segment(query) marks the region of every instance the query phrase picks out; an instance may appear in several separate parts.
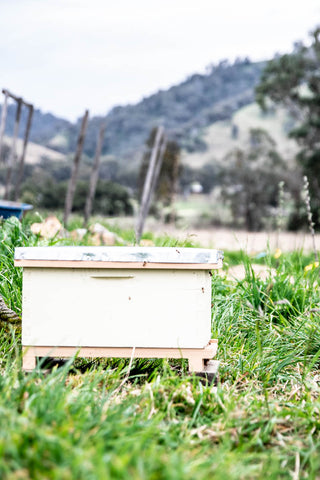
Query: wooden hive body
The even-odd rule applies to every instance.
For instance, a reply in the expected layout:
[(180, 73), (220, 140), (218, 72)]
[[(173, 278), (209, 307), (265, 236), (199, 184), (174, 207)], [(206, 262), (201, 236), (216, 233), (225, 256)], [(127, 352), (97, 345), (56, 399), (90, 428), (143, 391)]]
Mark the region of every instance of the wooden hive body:
[(101, 356), (116, 356), (114, 349), (123, 349), (118, 356), (128, 356), (132, 349), (143, 356), (143, 349), (155, 349), (161, 352), (150, 356), (167, 356), (187, 349), (202, 350), (207, 348), (211, 335), (211, 283), (210, 270), (221, 267), (222, 261), (221, 251), (202, 249), (139, 247), (29, 247), (15, 249), (15, 266), (23, 266), (22, 343), (25, 351), (44, 352), (50, 356), (68, 356), (71, 351), (81, 348), (82, 354), (91, 352), (92, 356), (98, 356), (99, 347)]

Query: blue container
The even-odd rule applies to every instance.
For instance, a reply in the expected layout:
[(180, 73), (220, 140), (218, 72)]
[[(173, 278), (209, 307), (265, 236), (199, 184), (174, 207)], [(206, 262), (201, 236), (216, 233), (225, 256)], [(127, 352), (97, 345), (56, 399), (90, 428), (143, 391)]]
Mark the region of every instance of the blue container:
[(20, 219), (22, 218), (23, 214), (25, 211), (33, 209), (33, 205), (28, 204), (24, 203), (14, 202), (10, 201), (0, 200), (0, 216), (4, 219), (6, 219), (12, 216), (14, 216)]

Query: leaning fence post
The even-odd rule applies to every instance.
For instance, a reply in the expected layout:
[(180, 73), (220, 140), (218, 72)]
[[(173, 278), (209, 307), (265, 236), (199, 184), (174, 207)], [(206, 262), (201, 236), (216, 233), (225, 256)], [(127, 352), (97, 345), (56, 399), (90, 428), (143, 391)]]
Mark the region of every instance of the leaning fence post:
[(84, 222), (85, 226), (87, 225), (92, 209), (92, 205), (95, 194), (99, 171), (100, 162), (100, 158), (102, 147), (105, 130), (105, 126), (106, 125), (102, 124), (99, 131), (96, 149), (95, 155), (90, 181), (89, 189), (85, 207)]
[(66, 196), (64, 216), (63, 220), (65, 225), (67, 224), (67, 221), (72, 209), (73, 200), (75, 191), (77, 177), (78, 175), (79, 165), (83, 147), (85, 135), (87, 127), (89, 112), (90, 111), (86, 110), (82, 120), (80, 132), (78, 139), (76, 152), (74, 158), (73, 166)]
[(4, 199), (8, 199), (9, 198), (11, 183), (12, 170), (15, 162), (16, 152), (16, 146), (19, 128), (20, 119), (21, 115), (22, 99), (20, 98), (18, 99), (17, 100), (17, 107), (15, 120), (14, 133), (13, 137), (11, 150), (8, 164), (6, 180), (5, 188)]
[(136, 228), (136, 242), (139, 243), (143, 230), (144, 223), (148, 212), (150, 201), (151, 196), (150, 195), (152, 186), (154, 182), (154, 178), (156, 167), (160, 145), (162, 138), (164, 134), (164, 130), (162, 126), (157, 129), (153, 146), (150, 157), (150, 159), (146, 177), (144, 184), (140, 208), (138, 215), (137, 223)]
[(5, 90), (3, 90), (4, 97), (4, 101), (2, 109), (1, 117), (0, 130), (0, 163), (1, 161), (3, 144), (3, 140), (5, 129), (7, 115), (8, 99), (8, 92)]
[(148, 208), (149, 210), (150, 203), (155, 190), (158, 182), (162, 164), (165, 152), (167, 146), (167, 142), (165, 136), (166, 135), (163, 135), (156, 164), (153, 179), (150, 190), (148, 200)]
[(23, 178), (23, 174), (25, 159), (26, 152), (28, 143), (31, 126), (34, 108), (33, 109), (33, 105), (28, 105), (29, 110), (26, 128), (24, 138), (23, 148), (19, 164), (17, 180), (16, 182), (14, 196), (14, 200), (17, 200), (19, 198), (22, 179)]

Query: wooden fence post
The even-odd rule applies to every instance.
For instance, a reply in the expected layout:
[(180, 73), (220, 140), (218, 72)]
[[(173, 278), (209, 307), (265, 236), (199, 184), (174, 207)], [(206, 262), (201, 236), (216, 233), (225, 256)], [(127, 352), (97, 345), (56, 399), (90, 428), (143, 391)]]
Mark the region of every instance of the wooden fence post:
[(179, 157), (177, 152), (177, 156), (173, 161), (173, 171), (172, 175), (173, 179), (172, 183), (172, 187), (169, 193), (169, 201), (170, 209), (168, 219), (168, 223), (174, 223), (176, 219), (177, 213), (176, 215), (175, 200), (176, 194), (178, 189), (179, 169)]
[(14, 198), (15, 201), (19, 198), (21, 185), (22, 181), (24, 168), (25, 158), (27, 148), (32, 121), (33, 113), (34, 109), (32, 104), (28, 108), (29, 110), (26, 128), (24, 138), (23, 148), (19, 163), (18, 174), (16, 183), (15, 187)]
[(167, 143), (165, 136), (163, 135), (156, 164), (153, 179), (150, 190), (149, 194), (148, 203), (149, 201), (148, 207), (148, 211), (149, 209), (150, 205), (152, 198), (152, 197), (157, 186), (162, 165)]
[(93, 200), (95, 195), (98, 178), (100, 162), (100, 158), (102, 147), (105, 130), (105, 126), (106, 125), (102, 124), (99, 131), (95, 155), (90, 181), (89, 189), (86, 201), (84, 218), (84, 222), (85, 226), (87, 226), (89, 218), (91, 214)]
[(5, 90), (3, 90), (4, 97), (4, 101), (2, 109), (1, 117), (0, 130), (0, 161), (1, 163), (2, 156), (3, 140), (5, 129), (7, 113), (8, 101), (8, 92)]
[(79, 167), (80, 160), (83, 148), (84, 140), (88, 122), (89, 111), (86, 110), (82, 120), (80, 132), (78, 139), (76, 152), (74, 158), (73, 166), (67, 192), (65, 204), (64, 218), (63, 221), (66, 226), (67, 221), (72, 209), (72, 207), (75, 190)]
[(12, 172), (15, 161), (16, 153), (16, 146), (19, 128), (20, 119), (21, 115), (22, 99), (18, 97), (17, 102), (17, 107), (15, 120), (14, 133), (13, 137), (11, 150), (9, 158), (5, 188), (4, 199), (8, 199), (10, 194), (11, 182)]
[(144, 184), (141, 202), (140, 209), (138, 215), (137, 223), (136, 228), (136, 242), (139, 243), (142, 235), (144, 225), (148, 212), (150, 204), (150, 195), (152, 186), (154, 182), (154, 176), (156, 168), (157, 160), (159, 156), (159, 150), (161, 141), (164, 134), (164, 130), (162, 126), (157, 129), (153, 146), (150, 157), (150, 159), (146, 177)]

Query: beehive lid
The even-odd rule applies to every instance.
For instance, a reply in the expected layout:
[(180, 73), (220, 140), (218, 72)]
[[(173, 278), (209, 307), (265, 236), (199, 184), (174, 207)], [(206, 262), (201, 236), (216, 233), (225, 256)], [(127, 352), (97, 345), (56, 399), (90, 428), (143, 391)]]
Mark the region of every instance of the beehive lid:
[(221, 251), (213, 249), (169, 247), (101, 247), (79, 246), (52, 246), (48, 247), (20, 247), (15, 249), (15, 266), (33, 267), (88, 268), (186, 268), (209, 269), (219, 268), (222, 266), (223, 254)]

